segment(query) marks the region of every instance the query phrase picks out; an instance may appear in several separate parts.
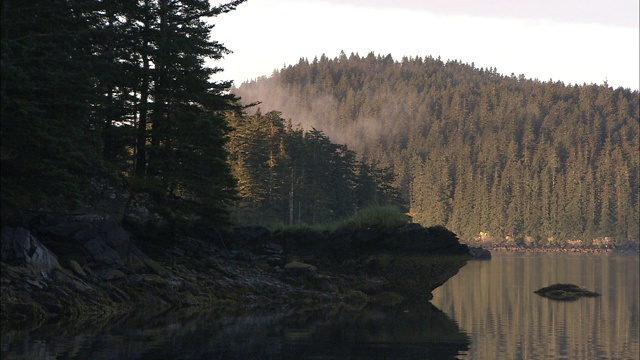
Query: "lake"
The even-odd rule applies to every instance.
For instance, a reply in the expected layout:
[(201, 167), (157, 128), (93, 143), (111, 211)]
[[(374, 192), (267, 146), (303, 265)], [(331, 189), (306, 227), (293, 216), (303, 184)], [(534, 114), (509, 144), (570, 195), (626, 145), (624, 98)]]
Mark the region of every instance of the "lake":
[[(447, 314), (470, 338), (472, 347), (461, 355), (461, 359), (640, 359), (639, 337), (640, 333), (639, 311), (640, 267), (638, 255), (566, 253), (494, 253), (491, 261), (470, 261), (457, 275), (435, 291), (432, 303)], [(555, 283), (572, 283), (603, 295), (596, 298), (584, 298), (571, 302), (560, 302), (541, 297), (532, 292), (538, 289)]]
[[(82, 322), (51, 322), (36, 330), (2, 330), (0, 350), (3, 360), (10, 359), (639, 359), (639, 259), (638, 255), (541, 253), (495, 253), (491, 261), (470, 261), (457, 275), (435, 291), (432, 303), (408, 304), (386, 310), (294, 312), (284, 309), (238, 314), (191, 312), (187, 309), (163, 314), (136, 313), (116, 319), (88, 319)], [(571, 302), (557, 302), (535, 295), (533, 290), (558, 282), (570, 282), (602, 294), (599, 298), (586, 298)]]

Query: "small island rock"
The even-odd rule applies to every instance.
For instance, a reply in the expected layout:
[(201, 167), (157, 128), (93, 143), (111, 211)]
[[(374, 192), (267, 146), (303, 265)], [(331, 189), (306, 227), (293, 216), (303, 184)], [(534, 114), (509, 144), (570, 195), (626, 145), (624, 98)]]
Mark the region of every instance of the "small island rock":
[(596, 297), (601, 295), (598, 293), (589, 291), (581, 288), (576, 285), (572, 284), (562, 284), (558, 283), (547, 287), (544, 287), (533, 292), (539, 295), (555, 300), (567, 301), (576, 300), (582, 297)]
[(471, 261), (472, 260), (490, 260), (491, 258), (491, 252), (488, 250), (484, 248), (480, 247), (473, 247), (469, 246), (469, 253), (472, 257)]

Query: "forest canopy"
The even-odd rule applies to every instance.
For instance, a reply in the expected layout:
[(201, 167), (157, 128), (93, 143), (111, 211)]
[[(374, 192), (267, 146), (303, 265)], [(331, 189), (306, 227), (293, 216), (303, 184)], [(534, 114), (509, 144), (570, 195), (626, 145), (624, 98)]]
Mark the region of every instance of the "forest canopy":
[(2, 129), (2, 203), (25, 209), (36, 209), (57, 197), (70, 206), (85, 196), (89, 183), (96, 177), (116, 173), (124, 177), (133, 190), (149, 192), (167, 213), (186, 215), (195, 214), (213, 221), (226, 221), (228, 209), (235, 197), (235, 180), (231, 174), (224, 148), (230, 130), (225, 119), (226, 112), (240, 109), (238, 99), (227, 91), (231, 82), (210, 82), (210, 76), (221, 69), (205, 67), (205, 60), (221, 58), (230, 51), (221, 44), (210, 39), (212, 24), (207, 20), (234, 9), (245, 0), (238, 0), (212, 7), (208, 0), (120, 0), (116, 1), (72, 0), (40, 0), (28, 1), (8, 0), (2, 2)]
[(244, 0), (212, 6), (207, 0), (41, 0), (27, 1), (2, 1), (0, 145), (2, 207), (39, 209), (52, 203), (78, 204), (95, 178), (120, 175), (133, 193), (148, 193), (164, 216), (175, 218), (198, 218), (213, 223), (314, 224), (341, 219), (371, 205), (392, 205), (407, 210), (416, 222), (426, 225), (445, 225), (466, 240), (491, 239), (544, 245), (576, 241), (586, 244), (602, 240), (620, 243), (639, 240), (639, 91), (592, 84), (574, 85), (502, 75), (493, 69), (430, 57), (405, 57), (400, 60), (374, 54), (305, 59), (234, 89), (231, 82), (210, 80), (221, 68), (207, 66), (206, 60), (223, 58), (230, 50), (211, 38), (214, 18), (237, 8)]
[(284, 116), (309, 127), (320, 129), (338, 143), (345, 143), (358, 154), (358, 158), (390, 169), (414, 220), (424, 225), (443, 224), (466, 240), (495, 240), (546, 245), (576, 241), (588, 245), (595, 241), (629, 242), (639, 240), (639, 91), (594, 84), (566, 85), (559, 81), (542, 81), (499, 74), (495, 68), (477, 68), (472, 64), (430, 57), (405, 57), (398, 61), (372, 52), (364, 56), (343, 53), (332, 59), (324, 55), (311, 61), (305, 59), (276, 71), (272, 75), (241, 84), (233, 93), (248, 101), (260, 100), (262, 109), (278, 109)]
[(2, 94), (1, 117), (2, 206), (25, 211), (51, 210), (54, 203), (58, 211), (73, 211), (83, 200), (92, 184), (113, 176), (123, 178), (131, 194), (145, 194), (153, 209), (172, 221), (202, 220), (207, 223), (227, 225), (233, 222), (263, 224), (313, 224), (343, 219), (370, 205), (401, 205), (399, 191), (391, 185), (395, 177), (389, 171), (355, 159), (355, 154), (344, 145), (336, 145), (322, 132), (314, 129), (304, 130), (287, 122), (276, 112), (245, 114), (246, 104), (229, 92), (232, 83), (209, 80), (220, 68), (207, 66), (207, 60), (218, 60), (231, 51), (212, 38), (213, 18), (236, 9), (245, 0), (238, 0), (212, 7), (208, 0), (8, 0), (2, 2)]

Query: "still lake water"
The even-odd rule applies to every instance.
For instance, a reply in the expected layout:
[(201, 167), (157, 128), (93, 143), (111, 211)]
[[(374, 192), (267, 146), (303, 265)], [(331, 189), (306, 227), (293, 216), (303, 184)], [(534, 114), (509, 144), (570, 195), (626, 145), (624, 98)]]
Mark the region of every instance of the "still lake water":
[[(1, 331), (0, 358), (5, 359), (636, 359), (640, 358), (639, 319), (640, 258), (636, 255), (535, 253), (496, 253), (491, 261), (471, 261), (460, 272), (435, 292), (432, 304), (406, 304), (396, 309), (383, 311), (377, 310), (294, 313), (284, 310), (247, 315), (231, 315), (191, 313), (184, 311), (153, 315), (135, 314), (117, 319), (96, 319), (83, 323), (50, 323), (34, 331)], [(558, 302), (543, 298), (533, 293), (535, 289), (558, 282), (570, 282), (601, 293), (602, 297), (581, 299), (574, 302)]]
[[(447, 314), (466, 333), (470, 336), (471, 346), (460, 358), (467, 359), (640, 359), (640, 325), (639, 316), (640, 264), (638, 255), (565, 253), (494, 253), (491, 261), (471, 261), (462, 269), (460, 273), (434, 292), (432, 303)], [(584, 298), (571, 302), (559, 302), (540, 297), (532, 292), (538, 289), (555, 283), (572, 283), (603, 295), (596, 298)]]

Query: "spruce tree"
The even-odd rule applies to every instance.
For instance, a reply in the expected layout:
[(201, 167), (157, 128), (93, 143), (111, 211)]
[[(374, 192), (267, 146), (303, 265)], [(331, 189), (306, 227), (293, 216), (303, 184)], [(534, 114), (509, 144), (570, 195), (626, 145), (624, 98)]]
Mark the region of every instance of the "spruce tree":
[(35, 1), (2, 1), (1, 54), (2, 58), (1, 91), (1, 120), (2, 202), (30, 208), (39, 206), (55, 197), (61, 197), (65, 204), (72, 204), (82, 197), (92, 175), (101, 169), (99, 137), (99, 125), (93, 122), (91, 114), (91, 105), (96, 99), (93, 89), (92, 61), (90, 45), (92, 22), (83, 9), (91, 2), (83, 1), (70, 2), (57, 0)]

